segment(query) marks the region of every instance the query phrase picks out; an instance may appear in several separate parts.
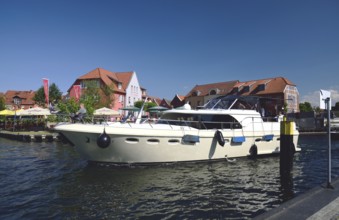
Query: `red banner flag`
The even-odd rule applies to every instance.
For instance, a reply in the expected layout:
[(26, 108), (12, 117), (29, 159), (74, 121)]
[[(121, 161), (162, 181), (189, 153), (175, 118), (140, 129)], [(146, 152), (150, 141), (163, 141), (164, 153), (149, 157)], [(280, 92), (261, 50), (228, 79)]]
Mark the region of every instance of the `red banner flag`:
[(48, 83), (49, 85), (49, 80), (45, 78), (43, 78), (43, 82), (45, 97), (46, 103), (48, 107), (49, 105), (49, 87)]
[(74, 92), (76, 100), (77, 101), (79, 101), (81, 94), (81, 86), (79, 85), (73, 85)]

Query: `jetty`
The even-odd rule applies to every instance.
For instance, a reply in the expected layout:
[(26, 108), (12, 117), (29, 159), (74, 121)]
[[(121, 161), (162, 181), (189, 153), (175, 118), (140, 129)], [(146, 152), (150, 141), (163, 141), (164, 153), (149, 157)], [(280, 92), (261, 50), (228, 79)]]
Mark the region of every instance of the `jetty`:
[(62, 141), (64, 142), (63, 138), (58, 133), (51, 131), (11, 131), (1, 130), (0, 133), (0, 137), (9, 139), (14, 140), (26, 142), (45, 142)]

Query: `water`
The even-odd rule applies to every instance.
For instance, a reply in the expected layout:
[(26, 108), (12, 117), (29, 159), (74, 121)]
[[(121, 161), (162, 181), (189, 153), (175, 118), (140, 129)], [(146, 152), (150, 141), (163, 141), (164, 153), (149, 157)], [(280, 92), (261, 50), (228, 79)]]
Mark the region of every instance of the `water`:
[[(281, 178), (279, 170), (279, 157), (265, 157), (254, 160), (245, 158), (237, 159), (235, 163), (225, 162), (176, 164), (150, 167), (108, 167), (89, 164), (81, 159), (73, 147), (58, 142), (54, 143), (23, 143), (0, 138), (0, 219), (198, 219), (244, 219), (254, 217), (312, 188), (327, 182), (327, 160), (328, 156), (327, 147), (327, 136), (307, 136), (301, 135), (299, 143), (302, 151), (295, 155), (291, 175)], [(339, 142), (332, 142), (332, 175), (333, 179), (339, 176)]]

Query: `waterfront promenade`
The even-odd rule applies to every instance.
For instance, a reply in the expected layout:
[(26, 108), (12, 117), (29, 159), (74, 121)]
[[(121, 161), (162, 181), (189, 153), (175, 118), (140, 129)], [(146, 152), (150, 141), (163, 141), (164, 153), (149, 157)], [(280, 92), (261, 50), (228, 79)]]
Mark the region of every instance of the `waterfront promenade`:
[(325, 186), (320, 186), (313, 189), (280, 205), (280, 206), (254, 218), (256, 220), (271, 220), (280, 219), (299, 220), (303, 219), (312, 220), (339, 220), (339, 179), (335, 179), (331, 184), (334, 188), (329, 188)]

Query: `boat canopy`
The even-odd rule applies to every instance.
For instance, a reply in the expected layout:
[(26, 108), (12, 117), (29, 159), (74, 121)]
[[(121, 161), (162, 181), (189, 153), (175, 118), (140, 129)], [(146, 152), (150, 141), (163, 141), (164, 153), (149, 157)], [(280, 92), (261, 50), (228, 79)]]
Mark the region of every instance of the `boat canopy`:
[(248, 96), (240, 96), (229, 95), (225, 96), (222, 96), (212, 99), (203, 106), (202, 109), (226, 109), (224, 110), (231, 109), (240, 109), (257, 110), (258, 106), (258, 102), (259, 98), (258, 97)]

